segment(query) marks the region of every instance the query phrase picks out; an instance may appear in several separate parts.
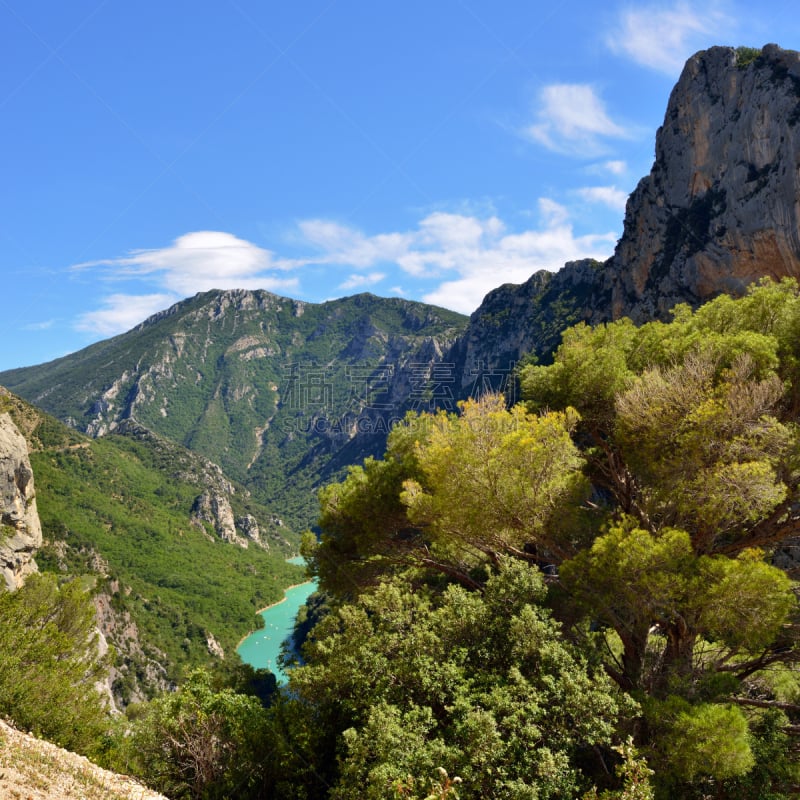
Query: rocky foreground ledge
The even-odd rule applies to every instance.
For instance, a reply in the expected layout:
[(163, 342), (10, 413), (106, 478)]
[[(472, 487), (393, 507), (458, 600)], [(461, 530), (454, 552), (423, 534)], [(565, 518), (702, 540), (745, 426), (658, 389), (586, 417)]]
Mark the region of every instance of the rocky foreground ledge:
[(145, 787), (133, 779), (100, 768), (86, 758), (62, 749), (53, 744), (21, 732), (0, 720), (0, 797), (4, 800), (167, 800), (164, 796)]

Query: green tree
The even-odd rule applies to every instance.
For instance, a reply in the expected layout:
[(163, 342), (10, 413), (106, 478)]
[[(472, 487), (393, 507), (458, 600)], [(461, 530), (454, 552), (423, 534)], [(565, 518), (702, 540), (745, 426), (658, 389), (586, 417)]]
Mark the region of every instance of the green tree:
[(345, 481), (325, 487), (320, 494), (322, 536), (318, 547), (306, 551), (324, 589), (343, 596), (373, 584), (392, 571), (412, 565), (444, 575), (476, 590), (486, 580), (486, 565), (497, 564), (502, 554), (537, 561), (537, 550), (524, 550), (529, 543), (548, 541), (548, 550), (571, 553), (578, 549), (581, 531), (579, 504), (589, 490), (581, 471), (582, 457), (569, 435), (579, 418), (571, 411), (531, 415), (521, 405), (507, 411), (501, 397), (491, 396), (461, 404), (461, 414), (443, 413), (407, 417), (405, 425), (395, 427), (389, 438), (385, 460), (368, 459), (362, 467), (353, 467)]
[(769, 665), (798, 660), (790, 625), (797, 606), (787, 575), (765, 561), (765, 551), (800, 531), (798, 512), (797, 345), (800, 304), (795, 283), (758, 285), (741, 301), (722, 296), (695, 312), (679, 307), (671, 324), (651, 323), (636, 329), (628, 320), (597, 327), (578, 326), (566, 333), (552, 365), (525, 367), (521, 381), (532, 411), (573, 405), (582, 416), (574, 438), (586, 460), (586, 473), (592, 483), (597, 535), (592, 544), (559, 567), (565, 606), (577, 604), (598, 631), (586, 639), (598, 642), (609, 674), (625, 689), (649, 699), (638, 735), (662, 780), (691, 785), (710, 778), (718, 782), (748, 773), (754, 765), (753, 743), (743, 709), (785, 705), (769, 688)]
[[(500, 558), (500, 571), (490, 577), (482, 594), (452, 583), (444, 592), (416, 589), (398, 578), (333, 611), (318, 625), (306, 650), (307, 664), (291, 671), (289, 693), (281, 703), (290, 776), (280, 797), (326, 797), (337, 800), (376, 800), (391, 797), (440, 797), (445, 790), (463, 800), (483, 798), (566, 798), (579, 796), (590, 784), (585, 772), (601, 762), (594, 749), (609, 745), (621, 713), (631, 714), (633, 707), (602, 673), (594, 674), (580, 654), (564, 640), (559, 626), (542, 606), (547, 590), (540, 571), (521, 561)], [(459, 776), (458, 786), (444, 776)], [(298, 787), (302, 774), (307, 784)]]
[[(709, 786), (744, 786), (746, 775), (764, 772), (766, 752), (775, 764), (789, 761), (788, 744), (763, 730), (761, 722), (772, 707), (787, 715), (786, 734), (800, 731), (800, 693), (778, 687), (773, 669), (799, 661), (794, 634), (797, 606), (791, 581), (769, 561), (772, 549), (800, 531), (798, 414), (800, 406), (800, 302), (795, 282), (760, 284), (738, 301), (723, 296), (695, 311), (678, 306), (673, 322), (635, 326), (628, 319), (595, 328), (579, 325), (567, 331), (551, 365), (524, 367), (520, 377), (529, 407), (506, 410), (497, 398), (463, 405), (460, 416), (443, 414), (409, 418), (391, 434), (385, 460), (369, 462), (323, 492), (322, 535), (312, 559), (324, 585), (341, 599), (411, 566), (420, 584), (437, 574), (480, 593), (506, 556), (555, 568), (549, 600), (587, 654), (624, 690), (641, 701), (643, 716), (627, 721), (638, 747), (656, 769), (655, 786), (660, 796), (693, 796)], [(380, 740), (379, 730), (428, 731), (426, 719), (401, 704), (361, 741), (365, 748)], [(450, 763), (421, 764), (411, 774), (425, 776), (437, 765), (470, 780)], [(792, 784), (776, 779), (772, 787), (778, 794)]]
[(91, 599), (77, 579), (59, 587), (53, 575), (31, 575), (17, 591), (0, 591), (0, 715), (13, 720), (16, 725), (70, 749), (96, 755), (102, 748), (102, 741), (110, 726), (108, 703), (97, 688), (107, 675), (107, 659), (100, 656), (94, 609)]
[(155, 788), (173, 798), (216, 799), (258, 797), (264, 781), (266, 734), (266, 712), (257, 697), (214, 686), (210, 674), (197, 668), (177, 692), (163, 695), (151, 702), (135, 721), (118, 758), (127, 760), (126, 766)]

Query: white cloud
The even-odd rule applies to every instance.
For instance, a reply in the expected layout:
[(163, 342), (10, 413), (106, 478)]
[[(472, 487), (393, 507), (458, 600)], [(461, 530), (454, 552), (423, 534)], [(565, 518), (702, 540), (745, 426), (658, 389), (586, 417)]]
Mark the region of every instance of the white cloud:
[(622, 12), (615, 28), (606, 38), (607, 45), (614, 52), (628, 57), (637, 63), (672, 76), (679, 74), (687, 58), (700, 48), (708, 45), (707, 40), (711, 34), (716, 42), (727, 37), (735, 27), (734, 21), (722, 11), (718, 3), (711, 3), (700, 9), (683, 0), (665, 8), (662, 4), (656, 5), (630, 7)]
[(614, 186), (594, 186), (581, 188), (577, 190), (577, 194), (587, 202), (603, 204), (615, 210), (625, 211), (628, 195), (625, 191)]
[(144, 295), (114, 294), (104, 299), (104, 306), (100, 309), (82, 314), (78, 319), (75, 326), (78, 330), (96, 333), (106, 336), (114, 335), (128, 330), (157, 312), (176, 302), (180, 297), (170, 294), (150, 294)]
[(538, 205), (541, 217), (548, 227), (557, 227), (562, 226), (568, 222), (569, 217), (569, 213), (566, 207), (556, 202), (549, 198), (540, 198)]
[(488, 242), (502, 233), (503, 226), (499, 219), (493, 216), (483, 220), (473, 216), (440, 212), (434, 212), (421, 220), (418, 225), (418, 230), (411, 236), (409, 249), (397, 261), (401, 268), (411, 275), (428, 277), (459, 269), (473, 258), (474, 254), (484, 249)]
[(537, 121), (524, 130), (526, 136), (552, 150), (563, 154), (587, 157), (594, 157), (604, 152), (606, 146), (603, 140), (610, 138), (628, 138), (630, 133), (611, 119), (601, 99), (589, 84), (554, 84), (545, 87), (540, 91), (538, 108), (536, 113)]
[[(303, 230), (314, 232), (313, 245), (320, 250), (323, 243), (332, 249), (328, 252), (319, 252), (310, 263), (345, 264), (350, 253), (360, 256), (359, 266), (363, 268), (392, 263), (419, 281), (437, 280), (439, 284), (422, 294), (425, 301), (467, 313), (475, 309), (488, 291), (503, 283), (522, 283), (539, 269), (558, 270), (566, 261), (588, 257), (604, 259), (612, 252), (617, 237), (615, 233), (575, 236), (568, 209), (547, 197), (539, 201), (540, 226), (535, 230), (509, 232), (497, 216), (482, 218), (469, 215), (435, 212), (422, 218), (414, 230), (370, 237), (355, 229), (335, 223), (328, 225), (317, 219)], [(340, 288), (353, 288), (386, 276), (386, 272), (351, 275)], [(390, 291), (403, 293), (398, 285)]]
[(180, 236), (166, 248), (136, 250), (124, 257), (83, 263), (73, 266), (74, 271), (103, 266), (108, 278), (120, 280), (143, 279), (159, 290), (158, 294), (140, 295), (115, 294), (105, 299), (103, 309), (83, 314), (76, 323), (77, 329), (94, 331), (106, 335), (115, 334), (127, 330), (150, 314), (181, 298), (212, 289), (252, 289), (283, 290), (297, 287), (297, 278), (285, 278), (285, 270), (294, 267), (293, 262), (276, 260), (271, 252), (229, 233), (214, 231), (197, 231)]
[(549, 201), (540, 201), (544, 225), (539, 229), (513, 234), (500, 235), (486, 240), (481, 248), (472, 252), (469, 258), (460, 264), (456, 276), (441, 283), (438, 287), (423, 296), (425, 301), (466, 313), (474, 311), (490, 290), (504, 283), (523, 283), (537, 270), (559, 270), (566, 261), (589, 257), (603, 259), (611, 255), (617, 236), (613, 233), (597, 235), (576, 236), (563, 208)]
[(185, 234), (177, 238), (168, 248), (135, 250), (125, 257), (77, 264), (73, 269), (101, 266), (109, 267), (114, 277), (134, 277), (151, 276), (162, 287), (184, 296), (211, 289), (248, 288), (272, 289), (295, 285), (295, 280), (276, 276), (273, 272), (285, 270), (294, 266), (289, 262), (275, 260), (271, 252), (229, 233), (214, 231), (199, 231)]
[(386, 277), (386, 273), (375, 272), (367, 274), (360, 274), (356, 273), (352, 274), (343, 282), (339, 286), (339, 288), (346, 290), (374, 285), (381, 282)]
[(55, 323), (55, 319), (50, 319), (43, 321), (39, 322), (35, 322), (29, 323), (23, 326), (23, 330), (34, 331), (47, 330), (51, 328)]
[(610, 160), (597, 165), (598, 171), (602, 170), (616, 176), (624, 175), (627, 172), (628, 166), (626, 162), (622, 160)]
[[(329, 220), (313, 219), (299, 222), (298, 227), (303, 240), (323, 253), (322, 262), (344, 264), (358, 268), (364, 268), (382, 260), (394, 261), (408, 249), (407, 235), (396, 233), (385, 234), (369, 237), (354, 229)], [(307, 259), (304, 263), (313, 263), (314, 259)]]
[[(417, 280), (438, 280), (439, 284), (422, 295), (424, 301), (467, 313), (472, 312), (490, 290), (501, 284), (525, 282), (537, 269), (558, 270), (569, 260), (591, 257), (603, 260), (611, 254), (618, 235), (613, 232), (580, 236), (575, 235), (567, 208), (549, 198), (540, 198), (538, 205), (540, 224), (537, 229), (511, 233), (496, 215), (483, 218), (474, 215), (434, 212), (421, 219), (414, 230), (370, 237), (355, 229), (337, 224), (328, 228), (319, 220), (313, 221), (314, 243), (319, 248), (323, 239), (318, 232), (329, 231), (325, 242), (331, 246), (330, 253), (321, 253), (314, 259), (315, 263), (344, 264), (350, 252), (361, 256), (360, 267), (367, 268), (380, 264), (394, 264)], [(370, 276), (359, 277), (359, 286)], [(396, 287), (390, 291), (401, 293), (400, 287)], [(348, 282), (358, 277), (351, 274)]]

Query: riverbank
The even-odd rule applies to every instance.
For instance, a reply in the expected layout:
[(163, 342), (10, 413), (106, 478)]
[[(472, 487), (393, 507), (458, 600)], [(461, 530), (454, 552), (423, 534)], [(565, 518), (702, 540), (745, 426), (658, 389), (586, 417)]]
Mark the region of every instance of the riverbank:
[(308, 598), (317, 588), (317, 581), (307, 581), (287, 589), (283, 600), (271, 605), (259, 613), (264, 621), (264, 626), (252, 633), (239, 644), (237, 651), (242, 661), (256, 669), (268, 669), (275, 675), (279, 685), (288, 682), (288, 675), (281, 669), (281, 655), (285, 646), (291, 649), (291, 642), (287, 643), (293, 632), (298, 611), (306, 602)]
[[(288, 601), (286, 593), (291, 590), (313, 583), (315, 581), (304, 581), (300, 583), (294, 584), (284, 588), (284, 597), (280, 600), (256, 611), (256, 614), (262, 614)], [(260, 628), (251, 631), (244, 635), (239, 641), (236, 647), (237, 652), (244, 641), (255, 633), (257, 633), (264, 628)]]

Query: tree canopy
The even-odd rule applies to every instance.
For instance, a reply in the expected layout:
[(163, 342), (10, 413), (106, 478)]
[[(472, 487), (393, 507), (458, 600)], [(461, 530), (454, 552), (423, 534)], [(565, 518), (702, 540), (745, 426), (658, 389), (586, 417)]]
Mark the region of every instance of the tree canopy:
[[(303, 749), (288, 752), (294, 791), (285, 786), (280, 797), (304, 797), (296, 787), (302, 774), (321, 796), (325, 782), (333, 787), (327, 796), (339, 800), (380, 800), (387, 797), (424, 798), (439, 779), (439, 769), (461, 781), (456, 791), (460, 800), (558, 798), (575, 796), (589, 785), (579, 765), (582, 759), (597, 768), (600, 755), (593, 747), (609, 744), (619, 719), (635, 708), (602, 673), (595, 673), (585, 658), (561, 636), (560, 626), (541, 604), (547, 591), (541, 573), (518, 561), (501, 558), (501, 570), (489, 578), (480, 594), (453, 583), (443, 592), (417, 589), (398, 578), (360, 596), (356, 603), (344, 605), (320, 622), (306, 651), (308, 663), (291, 670), (290, 691), (282, 713), (296, 718), (314, 714)], [(325, 741), (334, 731), (338, 741), (336, 764), (331, 763)]]
[(94, 608), (89, 595), (78, 579), (59, 586), (53, 575), (31, 575), (17, 591), (0, 590), (0, 715), (13, 720), (19, 726), (49, 739), (62, 746), (82, 752), (97, 752), (102, 736), (110, 729), (109, 704), (97, 688), (106, 676), (109, 664), (99, 651)]
[(654, 322), (636, 328), (628, 319), (592, 328), (583, 324), (566, 331), (552, 364), (527, 366), (519, 377), (528, 404), (507, 409), (501, 397), (488, 397), (462, 404), (461, 413), (412, 416), (392, 432), (384, 461), (371, 460), (322, 492), (321, 540), (309, 555), (324, 587), (341, 598), (354, 597), (404, 570), (414, 581), (454, 580), (472, 591), (483, 592), (509, 557), (551, 572), (548, 599), (572, 640), (626, 692), (641, 702), (641, 714), (630, 718), (628, 728), (654, 767), (660, 791), (700, 792), (703, 785), (737, 781), (757, 768), (758, 735), (769, 712), (779, 715), (783, 732), (795, 733), (800, 692), (791, 667), (797, 662), (795, 592), (789, 576), (771, 563), (771, 553), (800, 531), (798, 496), (800, 300), (795, 282), (758, 284), (743, 298), (720, 297), (696, 311), (678, 306), (670, 323)]

